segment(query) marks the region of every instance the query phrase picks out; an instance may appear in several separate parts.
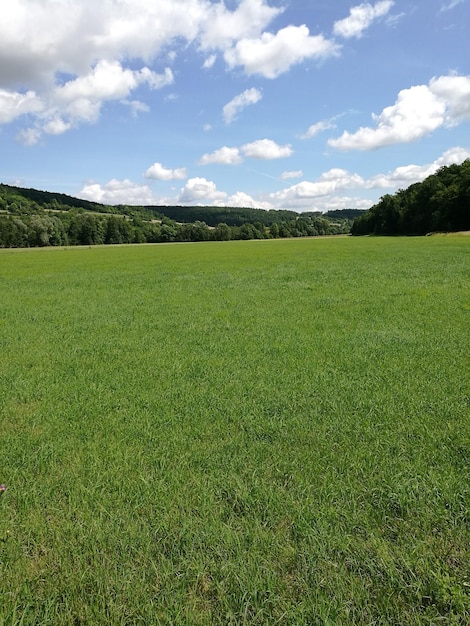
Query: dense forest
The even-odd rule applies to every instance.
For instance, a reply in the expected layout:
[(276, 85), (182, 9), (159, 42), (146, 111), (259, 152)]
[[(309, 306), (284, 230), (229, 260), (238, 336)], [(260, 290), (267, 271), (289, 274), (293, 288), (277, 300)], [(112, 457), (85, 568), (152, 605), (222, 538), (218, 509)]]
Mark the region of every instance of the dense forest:
[(354, 220), (351, 230), (352, 235), (374, 234), (379, 235), (423, 235), (428, 233), (441, 231), (445, 232), (470, 230), (470, 160), (466, 160), (460, 165), (452, 165), (443, 167), (420, 183), (413, 184), (405, 190), (401, 189), (393, 195), (384, 195), (379, 202), (366, 212)]
[(291, 211), (268, 211), (260, 209), (225, 207), (184, 207), (105, 205), (78, 199), (66, 195), (16, 187), (0, 184), (0, 247), (21, 247), (139, 243), (154, 243), (244, 239), (256, 239), (331, 235), (349, 233), (353, 219), (363, 212), (357, 210), (335, 211), (330, 214), (312, 213), (298, 213)]

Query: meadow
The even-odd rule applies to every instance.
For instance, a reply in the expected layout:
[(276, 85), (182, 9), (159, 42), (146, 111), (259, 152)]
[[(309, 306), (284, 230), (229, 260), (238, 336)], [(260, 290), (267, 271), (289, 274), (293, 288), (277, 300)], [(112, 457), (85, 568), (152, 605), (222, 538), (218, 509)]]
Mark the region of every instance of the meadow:
[(0, 251), (0, 482), (6, 487), (0, 494), (0, 625), (204, 625), (215, 624), (404, 625), (470, 624), (470, 236), (412, 238), (338, 238)]

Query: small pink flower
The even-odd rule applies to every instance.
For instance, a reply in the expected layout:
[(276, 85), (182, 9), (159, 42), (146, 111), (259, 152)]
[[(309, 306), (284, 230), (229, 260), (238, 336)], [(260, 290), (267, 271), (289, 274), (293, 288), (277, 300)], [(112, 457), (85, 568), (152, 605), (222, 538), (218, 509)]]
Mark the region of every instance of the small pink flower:
[(6, 491), (6, 486), (3, 484), (1, 484), (0, 487), (0, 493), (2, 493)]

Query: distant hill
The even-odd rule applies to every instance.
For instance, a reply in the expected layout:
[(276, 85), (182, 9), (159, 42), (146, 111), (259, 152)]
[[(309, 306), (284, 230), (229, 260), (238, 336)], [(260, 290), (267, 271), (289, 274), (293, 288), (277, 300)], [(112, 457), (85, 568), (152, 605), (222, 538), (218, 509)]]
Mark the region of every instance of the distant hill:
[(240, 226), (246, 223), (260, 223), (267, 226), (287, 220), (296, 219), (299, 214), (293, 211), (285, 210), (267, 210), (256, 208), (222, 207), (205, 206), (149, 206), (147, 208), (159, 214), (164, 215), (173, 220), (183, 223), (192, 223), (196, 221), (203, 221), (208, 225), (213, 227), (220, 223), (224, 223), (230, 226)]
[(55, 208), (58, 206), (66, 210), (73, 208), (97, 212), (110, 212), (106, 206), (101, 204), (80, 199), (63, 194), (37, 190), (36, 189), (24, 188), (2, 184), (0, 184), (0, 209), (10, 208), (12, 204), (16, 204), (26, 210), (31, 210), (35, 208)]
[(432, 232), (448, 232), (470, 230), (470, 159), (459, 165), (444, 166), (421, 182), (400, 190), (392, 196), (388, 194), (382, 197), (378, 203), (354, 221), (351, 230), (352, 235), (374, 234), (379, 235), (422, 235)]
[(299, 237), (342, 234), (349, 233), (353, 218), (360, 212), (350, 209), (323, 214), (318, 212), (300, 213), (288, 210), (268, 210), (252, 208), (200, 206), (155, 206), (107, 205), (80, 199), (63, 194), (0, 184), (0, 247), (21, 247), (59, 245), (83, 245), (129, 243), (155, 243), (177, 241), (194, 241)]

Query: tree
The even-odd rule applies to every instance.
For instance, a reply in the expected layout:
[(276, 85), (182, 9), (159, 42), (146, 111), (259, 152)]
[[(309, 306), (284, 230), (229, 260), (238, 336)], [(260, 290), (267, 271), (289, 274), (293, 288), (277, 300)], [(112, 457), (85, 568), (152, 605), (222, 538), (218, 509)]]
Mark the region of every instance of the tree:
[(111, 216), (106, 219), (106, 223), (104, 239), (104, 243), (109, 244), (119, 244), (123, 242), (120, 226), (120, 223), (122, 219), (115, 216)]
[(95, 215), (89, 214), (83, 214), (77, 217), (77, 240), (82, 245), (95, 245), (104, 243), (105, 239), (105, 230), (103, 226), (102, 220), (98, 219)]
[(177, 237), (178, 229), (177, 224), (173, 221), (169, 219), (164, 217), (162, 220), (160, 231), (160, 235), (159, 242), (170, 242), (175, 241)]
[(225, 223), (220, 223), (214, 228), (213, 233), (213, 239), (217, 241), (227, 241), (231, 239), (231, 231), (229, 226)]
[(273, 223), (270, 227), (270, 234), (272, 238), (279, 238), (280, 234), (279, 233), (279, 226), (277, 223)]

